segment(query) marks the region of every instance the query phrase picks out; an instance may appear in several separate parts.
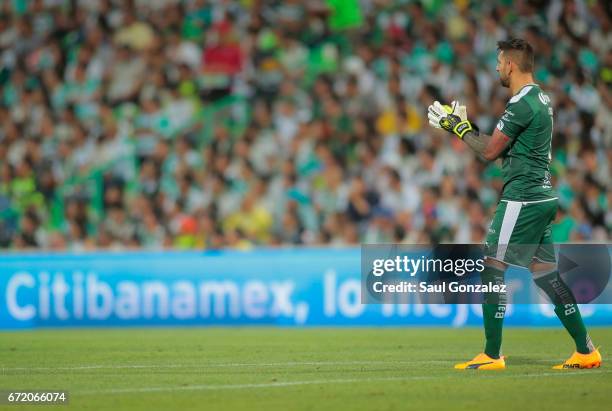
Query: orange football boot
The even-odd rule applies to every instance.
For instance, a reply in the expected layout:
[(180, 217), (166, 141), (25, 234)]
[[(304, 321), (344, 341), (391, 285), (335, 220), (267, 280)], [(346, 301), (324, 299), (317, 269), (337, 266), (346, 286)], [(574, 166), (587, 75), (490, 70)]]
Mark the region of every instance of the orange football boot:
[(596, 349), (588, 354), (583, 354), (576, 352), (573, 353), (571, 357), (562, 364), (554, 366), (553, 369), (559, 369), (557, 370), (568, 369), (584, 369), (599, 368), (602, 362), (602, 358), (600, 353), (598, 349)]
[(456, 364), (454, 368), (463, 370), (467, 369), (490, 370), (501, 370), (505, 369), (505, 360), (503, 355), (498, 359), (494, 359), (490, 357), (484, 353), (479, 353), (475, 358), (470, 361), (463, 363)]

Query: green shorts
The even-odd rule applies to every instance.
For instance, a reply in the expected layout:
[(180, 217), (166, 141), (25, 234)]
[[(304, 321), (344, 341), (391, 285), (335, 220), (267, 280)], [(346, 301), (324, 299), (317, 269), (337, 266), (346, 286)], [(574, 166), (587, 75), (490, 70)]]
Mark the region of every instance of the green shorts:
[(528, 267), (533, 259), (543, 262), (557, 263), (552, 240), (551, 229), (557, 210), (558, 202), (555, 198), (541, 201), (526, 202), (503, 200), (499, 203), (487, 234), (484, 250), (485, 256), (513, 265)]

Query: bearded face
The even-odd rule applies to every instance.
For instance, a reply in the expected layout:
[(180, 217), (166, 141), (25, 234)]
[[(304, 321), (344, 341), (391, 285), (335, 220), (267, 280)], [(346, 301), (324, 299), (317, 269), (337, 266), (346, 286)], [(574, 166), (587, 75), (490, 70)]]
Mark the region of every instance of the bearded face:
[(501, 85), (507, 88), (510, 84), (510, 75), (511, 67), (510, 60), (505, 56), (503, 50), (498, 54), (497, 61), (497, 65), (496, 70), (498, 73)]

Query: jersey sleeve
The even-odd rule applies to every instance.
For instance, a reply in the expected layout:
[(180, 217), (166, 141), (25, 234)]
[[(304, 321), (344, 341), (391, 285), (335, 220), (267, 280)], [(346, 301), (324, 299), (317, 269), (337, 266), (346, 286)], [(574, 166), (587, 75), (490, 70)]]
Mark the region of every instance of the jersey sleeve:
[(497, 128), (512, 140), (516, 139), (529, 125), (534, 117), (532, 109), (527, 102), (523, 100), (518, 101), (513, 103), (509, 102), (506, 106), (505, 112), (497, 124)]

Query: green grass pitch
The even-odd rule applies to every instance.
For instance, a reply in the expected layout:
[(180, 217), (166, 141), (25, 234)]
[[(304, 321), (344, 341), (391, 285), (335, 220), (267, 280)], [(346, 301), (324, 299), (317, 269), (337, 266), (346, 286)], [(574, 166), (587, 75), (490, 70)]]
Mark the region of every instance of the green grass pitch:
[[(581, 411), (610, 409), (612, 328), (595, 328), (590, 331), (594, 341), (603, 347), (604, 365), (598, 370), (556, 371), (550, 368), (571, 354), (573, 346), (562, 328), (532, 329), (510, 328), (505, 330), (504, 351), (508, 358), (508, 370), (495, 372), (457, 371), (452, 368), (455, 362), (472, 358), (482, 347), (481, 329), (397, 328), (303, 329), (281, 328), (146, 328), (128, 329), (44, 330), (0, 333), (0, 389), (67, 390), (70, 396), (70, 404), (52, 409), (97, 410), (163, 410), (182, 409), (223, 410), (422, 410), (433, 409), (456, 410), (536, 410), (545, 409)], [(43, 409), (39, 406), (0, 406), (12, 410)]]

